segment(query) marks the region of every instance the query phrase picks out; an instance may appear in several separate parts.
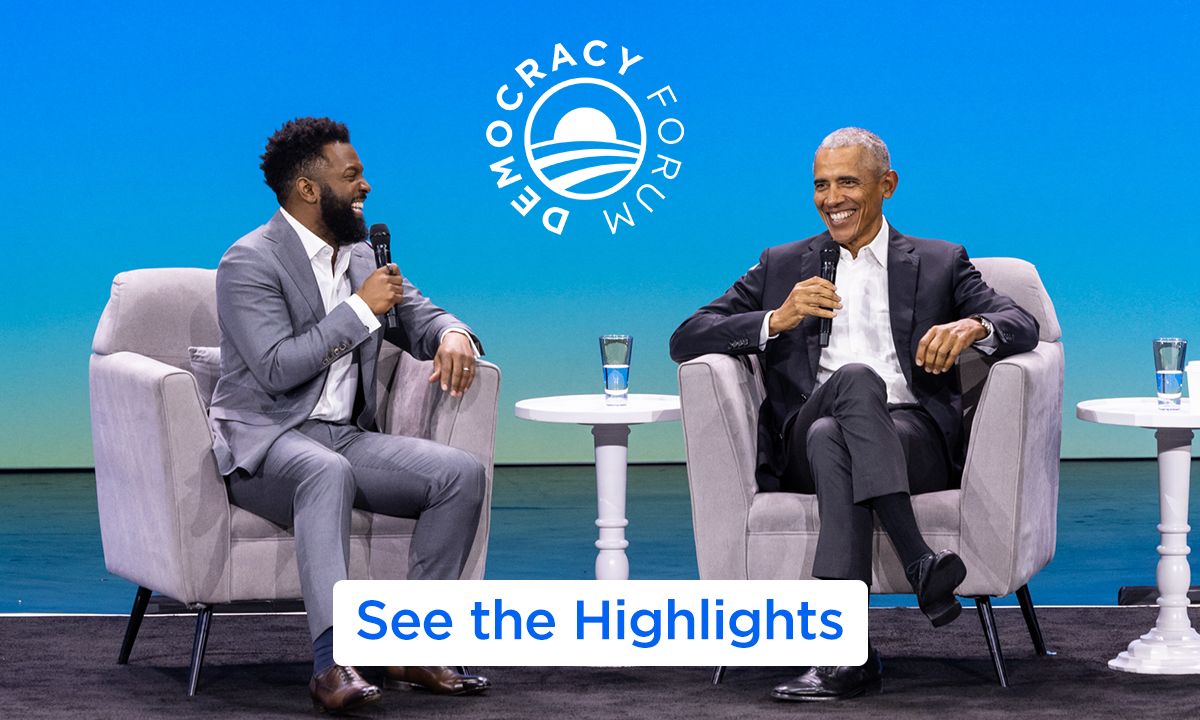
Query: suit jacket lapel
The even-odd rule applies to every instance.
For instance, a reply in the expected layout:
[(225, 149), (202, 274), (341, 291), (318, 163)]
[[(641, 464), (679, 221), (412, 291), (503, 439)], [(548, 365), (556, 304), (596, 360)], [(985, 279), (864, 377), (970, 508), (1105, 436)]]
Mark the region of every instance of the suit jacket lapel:
[(298, 235), (281, 213), (277, 212), (267, 224), (264, 236), (275, 242), (275, 253), (284, 270), (297, 286), (304, 300), (319, 321), (325, 317), (325, 311), (319, 288), (316, 281), (310, 260)]
[[(820, 250), (831, 237), (827, 232), (815, 237), (801, 257), (800, 272), (800, 281), (820, 275)], [(813, 322), (807, 323), (808, 329), (806, 336), (810, 377), (815, 380), (818, 372), (821, 349), (819, 343), (819, 319), (815, 319)]]
[[(360, 424), (369, 426), (375, 419), (377, 412), (375, 392), (378, 353), (382, 338), (382, 331), (377, 331), (358, 347), (355, 351), (360, 370), (360, 380), (365, 403), (365, 411), (360, 417)], [(348, 270), (348, 274), (351, 285), (351, 292), (355, 292), (375, 269), (374, 255), (367, 243), (361, 242), (343, 250), (352, 253)]]
[(912, 383), (913, 361), (912, 335), (915, 324), (915, 300), (919, 270), (919, 257), (915, 254), (913, 244), (893, 227), (889, 231), (888, 266), (888, 277), (890, 321), (900, 366), (910, 387)]

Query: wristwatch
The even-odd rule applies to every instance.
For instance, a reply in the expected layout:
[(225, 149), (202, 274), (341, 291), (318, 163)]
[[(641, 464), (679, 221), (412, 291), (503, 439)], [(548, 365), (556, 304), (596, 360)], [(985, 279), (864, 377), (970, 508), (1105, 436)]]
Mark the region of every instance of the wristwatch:
[(993, 334), (994, 330), (993, 324), (983, 316), (975, 314), (977, 315), (972, 315), (967, 319), (972, 319), (977, 321), (984, 327), (987, 332), (984, 339), (988, 338)]

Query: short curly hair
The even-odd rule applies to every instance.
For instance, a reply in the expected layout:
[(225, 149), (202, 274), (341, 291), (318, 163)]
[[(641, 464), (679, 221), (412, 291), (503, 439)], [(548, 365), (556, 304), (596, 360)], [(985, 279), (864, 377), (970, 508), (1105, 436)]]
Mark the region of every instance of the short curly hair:
[(346, 126), (327, 117), (318, 118), (304, 117), (286, 122), (268, 141), (260, 167), (264, 174), (265, 183), (274, 191), (281, 205), (286, 202), (296, 179), (308, 175), (326, 163), (322, 151), (327, 144), (337, 142), (350, 143), (350, 135)]

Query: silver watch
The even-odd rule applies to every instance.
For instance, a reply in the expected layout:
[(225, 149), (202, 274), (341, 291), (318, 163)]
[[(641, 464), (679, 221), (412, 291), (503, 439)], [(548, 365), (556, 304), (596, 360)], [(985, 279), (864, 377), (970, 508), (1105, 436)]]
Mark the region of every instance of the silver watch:
[(981, 323), (987, 332), (984, 339), (991, 336), (993, 334), (994, 330), (993, 324), (987, 319), (980, 315), (972, 315), (967, 319), (972, 319)]

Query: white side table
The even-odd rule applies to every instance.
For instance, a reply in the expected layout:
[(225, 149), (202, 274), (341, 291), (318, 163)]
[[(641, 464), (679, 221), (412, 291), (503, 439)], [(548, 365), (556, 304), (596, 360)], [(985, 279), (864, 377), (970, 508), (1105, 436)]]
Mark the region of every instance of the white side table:
[(629, 543), (625, 540), (627, 468), (629, 425), (645, 423), (680, 420), (680, 397), (671, 395), (630, 394), (625, 406), (607, 406), (603, 394), (534, 398), (517, 402), (515, 411), (518, 418), (537, 421), (591, 425), (595, 443), (597, 482), (599, 539), (595, 544), (599, 551), (595, 567), (596, 579), (601, 580), (628, 580), (629, 566), (625, 549)]
[(1190, 551), (1187, 544), (1189, 489), (1193, 429), (1200, 428), (1200, 413), (1186, 398), (1178, 411), (1158, 411), (1156, 398), (1117, 398), (1085, 401), (1077, 404), (1077, 417), (1085, 421), (1156, 429), (1160, 492), (1160, 523), (1158, 527), (1162, 539), (1158, 551), (1161, 555), (1157, 568), (1159, 614), (1154, 627), (1108, 663), (1110, 668), (1129, 672), (1159, 674), (1200, 674), (1200, 636), (1192, 626), (1187, 613), (1191, 572), (1187, 557)]

